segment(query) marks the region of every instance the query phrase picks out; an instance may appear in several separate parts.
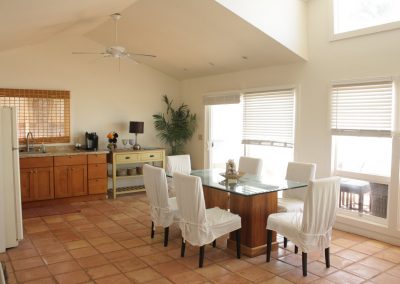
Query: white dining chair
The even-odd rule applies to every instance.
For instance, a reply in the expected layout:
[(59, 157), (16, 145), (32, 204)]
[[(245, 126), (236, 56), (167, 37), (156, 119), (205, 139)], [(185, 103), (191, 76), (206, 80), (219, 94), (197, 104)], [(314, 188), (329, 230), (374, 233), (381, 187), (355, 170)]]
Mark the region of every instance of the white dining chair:
[(200, 177), (184, 175), (176, 172), (173, 176), (175, 183), (176, 194), (177, 202), (180, 213), (180, 218), (178, 223), (182, 233), (181, 257), (184, 257), (186, 241), (192, 245), (200, 247), (199, 263), (199, 267), (203, 267), (205, 245), (213, 242), (214, 248), (216, 244), (215, 240), (224, 235), (231, 232), (236, 231), (237, 258), (240, 258), (240, 240), (241, 218), (239, 215), (221, 209), (217, 207), (206, 209), (204, 199), (202, 183)]
[(262, 170), (262, 160), (258, 158), (245, 157), (241, 156), (239, 160), (238, 171), (243, 173), (247, 173), (252, 175), (261, 176)]
[(277, 213), (269, 215), (267, 221), (267, 252), (266, 261), (270, 262), (272, 243), (272, 230), (288, 238), (295, 244), (296, 248), (300, 248), (302, 252), (302, 260), (303, 276), (307, 276), (307, 253), (316, 250), (325, 251), (325, 256), (326, 268), (330, 267), (329, 247), (331, 242), (332, 228), (335, 219), (338, 206), (340, 191), (340, 177), (329, 177), (310, 181), (308, 190), (306, 194), (303, 211)]
[(164, 246), (168, 245), (169, 226), (172, 225), (178, 216), (178, 210), (175, 196), (169, 199), (168, 194), (166, 175), (164, 169), (145, 164), (143, 167), (143, 176), (146, 194), (150, 205), (150, 214), (152, 222), (151, 225), (151, 238), (154, 238), (155, 228), (156, 226), (160, 226), (164, 228)]
[[(278, 198), (278, 212), (302, 211), (307, 188), (300, 188), (296, 189), (284, 190), (282, 193), (282, 198)], [(315, 179), (316, 165), (317, 164), (311, 163), (289, 162), (287, 168), (286, 175), (285, 179), (288, 180), (300, 182), (307, 183), (311, 180)]]
[[(172, 156), (167, 156), (166, 159), (166, 171), (168, 174), (179, 173), (190, 175), (191, 169), (191, 162), (190, 155), (176, 155)], [(170, 195), (175, 195), (174, 183), (172, 178), (171, 177), (167, 177), (168, 189), (170, 193)]]
[[(288, 212), (303, 211), (304, 201), (307, 189), (308, 188), (299, 188), (297, 189), (284, 190), (282, 193), (282, 198), (278, 198), (278, 212)], [(289, 162), (287, 168), (286, 175), (285, 179), (293, 181), (303, 182), (308, 184), (309, 181), (315, 179), (316, 165), (317, 164), (311, 163)], [(284, 247), (287, 248), (287, 238), (284, 238)]]

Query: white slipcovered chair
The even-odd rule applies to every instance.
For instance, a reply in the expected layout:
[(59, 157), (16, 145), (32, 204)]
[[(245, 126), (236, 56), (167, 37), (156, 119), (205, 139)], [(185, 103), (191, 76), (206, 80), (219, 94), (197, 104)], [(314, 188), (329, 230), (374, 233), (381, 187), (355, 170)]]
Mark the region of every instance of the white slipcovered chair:
[[(191, 171), (191, 164), (190, 155), (176, 155), (172, 156), (167, 156), (166, 159), (166, 171), (168, 174), (179, 173), (190, 175)], [(173, 195), (175, 194), (174, 183), (172, 178), (168, 177), (167, 178), (169, 192)]]
[(182, 233), (181, 257), (184, 257), (186, 241), (195, 246), (200, 246), (199, 267), (203, 267), (204, 255), (204, 245), (212, 242), (215, 248), (215, 240), (224, 235), (231, 232), (236, 231), (237, 254), (237, 258), (240, 258), (240, 240), (241, 218), (240, 216), (221, 209), (217, 207), (206, 209), (205, 204), (201, 179), (195, 176), (184, 175), (176, 172), (173, 176), (175, 184), (177, 202), (180, 213), (180, 218), (178, 223)]
[(329, 247), (331, 242), (332, 228), (335, 219), (338, 206), (340, 191), (340, 177), (331, 177), (309, 181), (309, 188), (306, 194), (303, 211), (277, 213), (269, 215), (267, 221), (267, 257), (266, 261), (269, 262), (271, 253), (272, 243), (272, 230), (290, 239), (296, 246), (302, 250), (302, 260), (303, 276), (307, 276), (307, 253), (316, 250), (325, 250), (325, 254), (326, 268), (330, 267)]
[(164, 246), (168, 245), (169, 226), (172, 225), (178, 216), (178, 210), (175, 196), (172, 198), (168, 198), (168, 193), (166, 175), (164, 169), (145, 164), (143, 167), (143, 176), (146, 194), (150, 205), (150, 214), (152, 222), (151, 225), (151, 238), (154, 238), (155, 226), (162, 226), (164, 229)]
[(240, 172), (247, 173), (252, 175), (261, 176), (262, 170), (262, 160), (257, 158), (245, 157), (241, 156), (239, 160), (238, 171)]
[[(288, 212), (303, 211), (304, 201), (307, 189), (308, 188), (299, 188), (297, 189), (284, 190), (282, 193), (282, 198), (278, 198), (278, 212)], [(286, 176), (285, 178), (288, 180), (302, 182), (307, 183), (311, 180), (315, 179), (316, 165), (317, 164), (311, 163), (289, 162), (287, 167)], [(284, 247), (287, 248), (287, 238), (284, 238)]]

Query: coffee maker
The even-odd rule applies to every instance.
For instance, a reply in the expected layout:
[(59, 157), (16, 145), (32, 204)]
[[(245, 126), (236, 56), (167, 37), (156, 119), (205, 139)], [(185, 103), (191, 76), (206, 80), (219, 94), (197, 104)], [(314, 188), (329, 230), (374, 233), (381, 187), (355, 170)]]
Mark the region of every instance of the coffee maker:
[(86, 140), (86, 150), (96, 151), (98, 148), (98, 135), (94, 132), (90, 133), (86, 132), (85, 136)]

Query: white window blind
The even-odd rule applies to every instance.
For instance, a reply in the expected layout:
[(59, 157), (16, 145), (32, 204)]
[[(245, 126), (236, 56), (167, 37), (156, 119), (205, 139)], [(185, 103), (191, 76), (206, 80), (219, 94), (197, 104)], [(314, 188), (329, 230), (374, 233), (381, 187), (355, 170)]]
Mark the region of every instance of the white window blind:
[(203, 99), (204, 105), (212, 105), (231, 104), (238, 104), (240, 103), (241, 93), (237, 91), (233, 91), (235, 92), (224, 93), (209, 95), (205, 96)]
[(332, 87), (331, 110), (331, 127), (333, 135), (373, 136), (391, 136), (392, 124), (393, 83), (392, 81), (381, 81), (379, 82), (374, 82), (351, 84), (337, 84)]
[(248, 93), (243, 96), (244, 111), (243, 112), (243, 137), (242, 144), (265, 145), (288, 147), (293, 147), (293, 143), (294, 137), (293, 133), (294, 127), (294, 89), (287, 89), (283, 90), (269, 91), (254, 93)]

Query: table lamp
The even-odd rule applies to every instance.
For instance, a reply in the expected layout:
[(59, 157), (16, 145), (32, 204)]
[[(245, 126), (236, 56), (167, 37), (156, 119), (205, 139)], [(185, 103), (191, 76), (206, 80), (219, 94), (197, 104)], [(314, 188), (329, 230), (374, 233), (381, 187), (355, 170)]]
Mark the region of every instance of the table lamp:
[(140, 150), (141, 148), (141, 147), (137, 142), (137, 134), (140, 133), (144, 133), (144, 122), (131, 121), (129, 125), (129, 133), (135, 133), (135, 144), (133, 145), (133, 149), (136, 150)]

